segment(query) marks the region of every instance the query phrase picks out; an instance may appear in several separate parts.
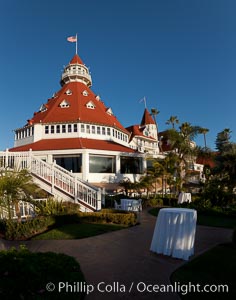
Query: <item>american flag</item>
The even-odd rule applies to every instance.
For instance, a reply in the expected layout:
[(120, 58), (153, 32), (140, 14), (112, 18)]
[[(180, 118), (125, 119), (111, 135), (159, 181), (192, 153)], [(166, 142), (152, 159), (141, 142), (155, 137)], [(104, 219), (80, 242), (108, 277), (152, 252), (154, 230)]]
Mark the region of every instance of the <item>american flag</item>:
[(71, 36), (67, 38), (67, 41), (72, 42), (77, 42), (77, 36)]

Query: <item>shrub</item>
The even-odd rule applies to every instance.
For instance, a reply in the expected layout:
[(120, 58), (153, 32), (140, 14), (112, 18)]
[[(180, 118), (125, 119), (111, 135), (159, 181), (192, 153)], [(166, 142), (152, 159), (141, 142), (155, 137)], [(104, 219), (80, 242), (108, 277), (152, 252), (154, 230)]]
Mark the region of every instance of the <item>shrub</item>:
[(127, 212), (120, 211), (120, 212), (111, 213), (107, 212), (84, 213), (80, 213), (81, 222), (92, 223), (98, 223), (105, 224), (103, 223), (118, 224), (130, 226), (135, 225), (137, 222), (137, 216), (135, 213)]
[(36, 234), (45, 231), (49, 226), (53, 226), (55, 224), (55, 220), (54, 217), (49, 216), (47, 217), (38, 217), (27, 221), (23, 223), (19, 223), (15, 221), (9, 220), (6, 221), (5, 232), (5, 238), (9, 240), (22, 240), (27, 239)]
[(144, 199), (142, 201), (142, 207), (145, 208), (150, 207), (163, 206), (163, 199), (160, 197), (156, 198)]
[(105, 211), (90, 213), (80, 213), (50, 216), (40, 216), (30, 220), (25, 221), (24, 223), (20, 223), (15, 221), (10, 220), (0, 223), (0, 227), (5, 233), (5, 238), (9, 240), (26, 240), (49, 229), (62, 226), (66, 224), (85, 223), (112, 224), (116, 224), (128, 226), (132, 226), (137, 224), (137, 217), (136, 213), (122, 211), (112, 210), (103, 210)]
[(73, 214), (79, 212), (80, 205), (70, 202), (65, 202), (57, 200), (53, 198), (49, 197), (46, 201), (42, 201), (41, 203), (37, 203), (38, 210), (37, 212), (42, 215), (52, 215), (69, 214)]
[(225, 190), (224, 189), (219, 181), (215, 180), (211, 180), (205, 188), (205, 189), (202, 194), (202, 198), (209, 201), (210, 202), (212, 206), (226, 206), (233, 203), (235, 198), (235, 195), (229, 191)]
[[(14, 248), (8, 250), (0, 251), (0, 275), (1, 279), (0, 284), (0, 291), (1, 299), (49, 299), (47, 300), (56, 299), (75, 299), (79, 300), (83, 299), (85, 295), (81, 291), (74, 293), (58, 292), (58, 286), (59, 282), (67, 282), (73, 285), (74, 282), (81, 282), (85, 285), (85, 280), (80, 268), (79, 263), (72, 257), (62, 254), (49, 252), (43, 253), (32, 253), (23, 246), (22, 245), (18, 251)], [(46, 288), (48, 283), (53, 283), (56, 288), (54, 292), (48, 292)]]

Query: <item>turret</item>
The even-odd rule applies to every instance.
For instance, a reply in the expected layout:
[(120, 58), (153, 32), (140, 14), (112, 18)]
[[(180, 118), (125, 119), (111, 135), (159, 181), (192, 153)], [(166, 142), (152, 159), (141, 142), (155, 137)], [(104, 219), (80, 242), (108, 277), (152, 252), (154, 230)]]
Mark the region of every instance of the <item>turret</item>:
[(60, 82), (61, 86), (70, 82), (81, 82), (85, 84), (86, 86), (91, 87), (92, 85), (92, 79), (88, 69), (84, 64), (78, 55), (76, 54), (70, 62), (64, 69), (63, 73), (62, 74), (61, 80)]

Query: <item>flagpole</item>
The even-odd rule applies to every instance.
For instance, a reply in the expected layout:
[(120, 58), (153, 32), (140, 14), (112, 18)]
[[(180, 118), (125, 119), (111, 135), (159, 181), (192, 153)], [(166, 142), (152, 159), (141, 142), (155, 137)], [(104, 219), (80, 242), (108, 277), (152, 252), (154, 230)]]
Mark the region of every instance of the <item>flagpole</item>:
[(144, 95), (144, 99), (145, 109), (147, 108), (146, 103), (146, 97)]
[(146, 101), (146, 97), (144, 96), (139, 102), (139, 103), (144, 102), (145, 108), (146, 109), (147, 108)]
[(78, 54), (78, 50), (77, 37), (77, 32), (76, 34), (76, 56)]

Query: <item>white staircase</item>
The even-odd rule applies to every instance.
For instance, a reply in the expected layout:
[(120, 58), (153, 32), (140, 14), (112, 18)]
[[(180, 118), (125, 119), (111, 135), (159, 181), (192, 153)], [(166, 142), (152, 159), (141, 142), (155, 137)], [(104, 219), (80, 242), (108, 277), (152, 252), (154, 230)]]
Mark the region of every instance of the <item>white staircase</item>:
[(74, 174), (61, 167), (55, 163), (50, 164), (33, 155), (32, 151), (26, 152), (16, 152), (2, 151), (0, 154), (0, 167), (7, 168), (5, 167), (13, 168), (17, 170), (26, 169), (31, 173), (36, 184), (37, 184), (43, 189), (57, 198), (80, 204), (80, 210), (89, 212), (93, 211), (97, 211), (101, 209), (102, 193), (100, 189), (85, 182), (80, 179)]

